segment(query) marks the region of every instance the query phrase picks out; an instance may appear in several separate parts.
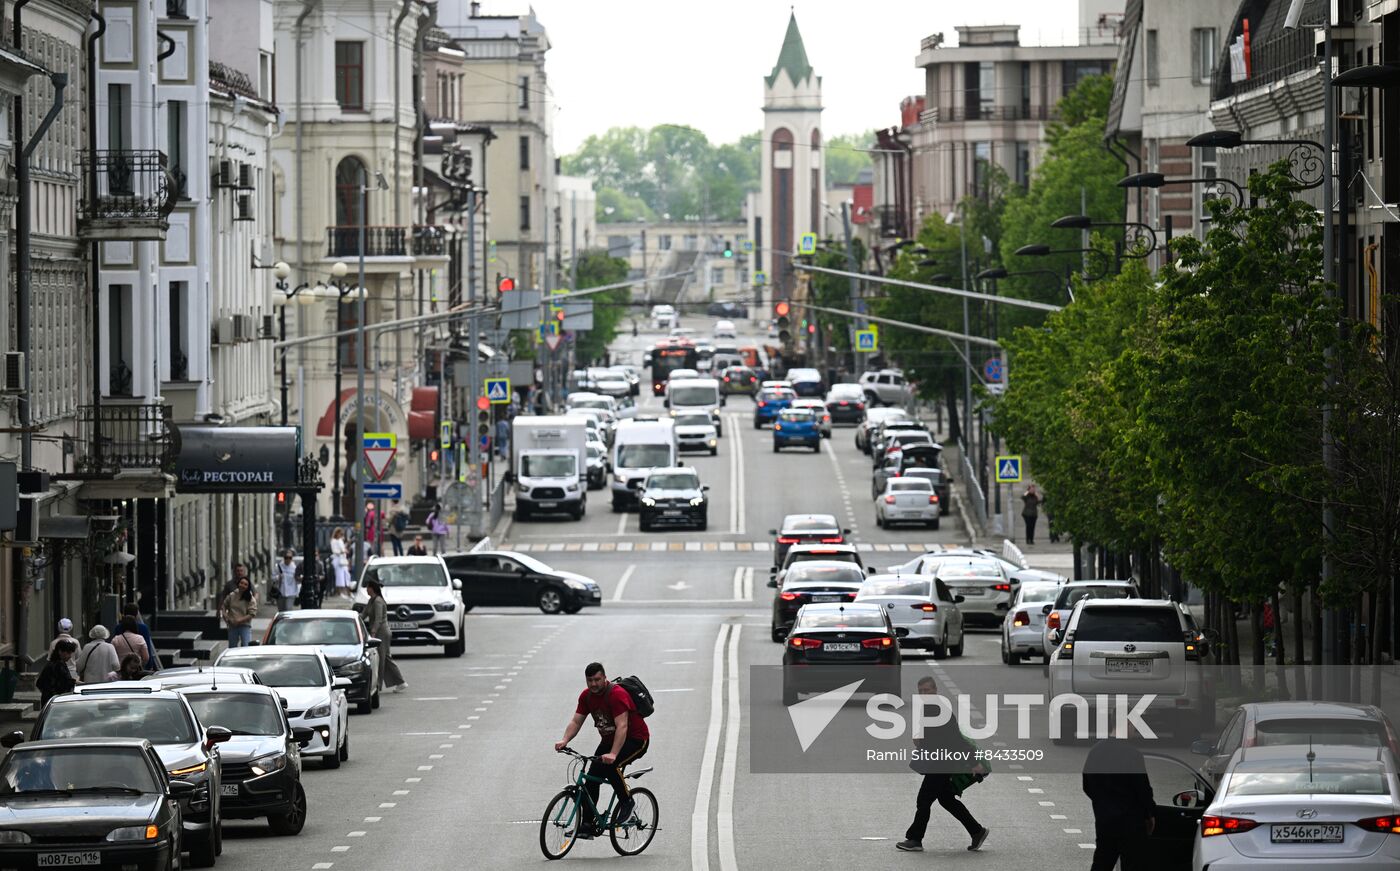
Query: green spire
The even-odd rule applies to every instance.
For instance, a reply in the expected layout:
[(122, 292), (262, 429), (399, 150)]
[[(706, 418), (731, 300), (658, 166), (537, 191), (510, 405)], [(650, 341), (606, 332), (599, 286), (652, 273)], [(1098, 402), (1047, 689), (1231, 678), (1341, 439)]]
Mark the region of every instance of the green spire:
[(770, 75), (765, 78), (770, 87), (774, 84), (780, 70), (787, 70), (790, 80), (795, 84), (801, 82), (813, 74), (813, 69), (808, 60), (803, 41), (795, 17), (792, 12), (779, 57)]

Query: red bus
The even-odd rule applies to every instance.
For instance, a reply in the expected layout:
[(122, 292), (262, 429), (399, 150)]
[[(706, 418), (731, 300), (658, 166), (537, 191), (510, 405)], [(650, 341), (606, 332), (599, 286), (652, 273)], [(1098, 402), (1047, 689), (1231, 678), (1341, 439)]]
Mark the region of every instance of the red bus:
[(673, 341), (657, 345), (652, 353), (651, 374), (654, 395), (658, 396), (663, 395), (670, 372), (680, 369), (695, 369), (698, 361), (697, 353), (693, 343), (686, 341)]

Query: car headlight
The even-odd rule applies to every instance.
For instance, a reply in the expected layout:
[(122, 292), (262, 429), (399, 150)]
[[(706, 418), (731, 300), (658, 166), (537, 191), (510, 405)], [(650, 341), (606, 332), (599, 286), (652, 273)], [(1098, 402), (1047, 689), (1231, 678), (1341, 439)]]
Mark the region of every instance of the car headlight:
[(196, 774), (205, 772), (209, 766), (206, 762), (202, 762), (195, 765), (183, 768), (170, 770), (169, 775), (173, 777), (181, 777), (192, 774)]
[(250, 766), (253, 773), (259, 776), (285, 768), (287, 764), (287, 757), (285, 753), (274, 753), (253, 760)]
[(704, 503), (704, 496), (695, 497), (690, 500), (690, 505), (694, 507), (698, 507)]
[(571, 588), (577, 590), (587, 590), (587, 585), (581, 581), (571, 578), (565, 578), (565, 583)]
[(525, 485), (517, 482), (516, 492), (519, 494), (528, 494), (529, 488)]
[(717, 440), (712, 438), (713, 439), (709, 439), (708, 444), (712, 447), (716, 446)]
[(575, 483), (571, 483), (566, 486), (566, 490), (570, 492), (578, 492), (578, 485)]
[(364, 668), (364, 662), (360, 660), (357, 660), (344, 664), (334, 669), (335, 676), (354, 676), (363, 672)]
[(27, 844), (31, 842), (30, 838), (25, 832), (16, 830), (0, 830), (0, 844), (8, 845)]
[(621, 474), (614, 474), (614, 482), (622, 484), (626, 484), (628, 479), (625, 475)]
[(656, 505), (656, 499), (649, 497), (641, 497), (641, 504), (645, 506), (651, 507)]
[(434, 606), (434, 610), (438, 612), (450, 612), (454, 610), (456, 602), (450, 601), (436, 603)]
[(158, 839), (160, 832), (159, 827), (155, 825), (140, 825), (117, 828), (108, 833), (105, 839), (108, 842), (140, 842)]
[(307, 711), (305, 716), (311, 718), (319, 718), (328, 717), (331, 712), (331, 704), (328, 702), (312, 708)]

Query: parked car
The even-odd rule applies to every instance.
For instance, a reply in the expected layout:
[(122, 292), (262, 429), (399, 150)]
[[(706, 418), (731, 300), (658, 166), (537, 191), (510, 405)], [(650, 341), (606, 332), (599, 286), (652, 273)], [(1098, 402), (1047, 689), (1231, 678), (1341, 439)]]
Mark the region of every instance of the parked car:
[(348, 677), (335, 677), (324, 655), (318, 649), (300, 646), (267, 645), (226, 649), (216, 663), (246, 667), (257, 671), (264, 684), (275, 689), (286, 702), (286, 714), (291, 725), (305, 727), (315, 733), (301, 751), (301, 756), (318, 758), (324, 768), (336, 769), (349, 757), (349, 703), (344, 692), (351, 685)]
[(380, 647), (383, 641), (370, 636), (363, 622), (354, 610), (325, 609), (278, 612), (272, 619), (262, 639), (262, 645), (312, 646), (324, 654), (335, 676), (349, 679), (351, 683), (346, 689), (347, 698), (355, 704), (357, 713), (367, 714), (379, 706)]
[(910, 476), (915, 473), (929, 481), (937, 493), (942, 514), (947, 514), (951, 509), (951, 478), (946, 468), (941, 445), (931, 442), (924, 442), (916, 436), (911, 436), (909, 445), (901, 445), (901, 450), (886, 454), (883, 463), (872, 471), (872, 498), (878, 498), (885, 490), (885, 486), (888, 481)]
[(608, 470), (607, 459), (607, 450), (605, 444), (601, 442), (589, 441), (587, 445), (587, 486), (589, 490), (601, 489), (606, 486)]
[(726, 319), (718, 320), (713, 329), (713, 334), (716, 339), (724, 338), (733, 339), (737, 337), (735, 326), (733, 322)]
[(885, 607), (893, 625), (906, 628), (909, 633), (899, 639), (899, 646), (930, 650), (936, 659), (962, 656), (965, 645), (964, 623), (959, 604), (964, 598), (955, 594), (940, 580), (926, 576), (876, 575), (865, 579), (855, 601), (873, 603)]
[(819, 422), (811, 408), (787, 408), (780, 411), (772, 427), (772, 446), (775, 453), (786, 447), (799, 446), (809, 447), (816, 452), (820, 452), (822, 437)]
[(839, 383), (834, 385), (826, 392), (825, 405), (833, 423), (860, 423), (866, 418), (866, 406), (865, 397), (860, 385), (851, 383)]
[(883, 492), (875, 501), (875, 517), (877, 527), (888, 528), (897, 523), (912, 523), (928, 526), (936, 530), (940, 525), (940, 499), (929, 480), (918, 477), (888, 478)]
[(509, 551), (476, 551), (468, 553), (449, 554), (442, 557), (454, 583), (458, 586), (466, 610), (479, 606), (526, 606), (537, 607), (546, 614), (562, 613), (573, 614), (585, 607), (602, 605), (601, 589), (596, 581), (581, 575), (553, 568), (530, 555)]
[(863, 373), (858, 380), (870, 405), (906, 406), (911, 400), (911, 390), (901, 371), (888, 369)]

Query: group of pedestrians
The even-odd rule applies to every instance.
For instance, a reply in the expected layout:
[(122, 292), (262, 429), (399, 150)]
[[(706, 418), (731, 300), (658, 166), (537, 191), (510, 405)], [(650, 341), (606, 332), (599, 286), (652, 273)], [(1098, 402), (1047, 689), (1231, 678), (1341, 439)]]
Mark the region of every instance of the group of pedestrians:
[(139, 680), (160, 667), (148, 626), (142, 620), (136, 603), (127, 603), (119, 621), (111, 630), (100, 624), (95, 625), (87, 632), (88, 642), (80, 647), (77, 638), (73, 636), (74, 625), (71, 619), (64, 617), (58, 623), (57, 632), (50, 645), (48, 658), (36, 681), (43, 704), (56, 695), (72, 691), (77, 685), (102, 683), (120, 680)]

